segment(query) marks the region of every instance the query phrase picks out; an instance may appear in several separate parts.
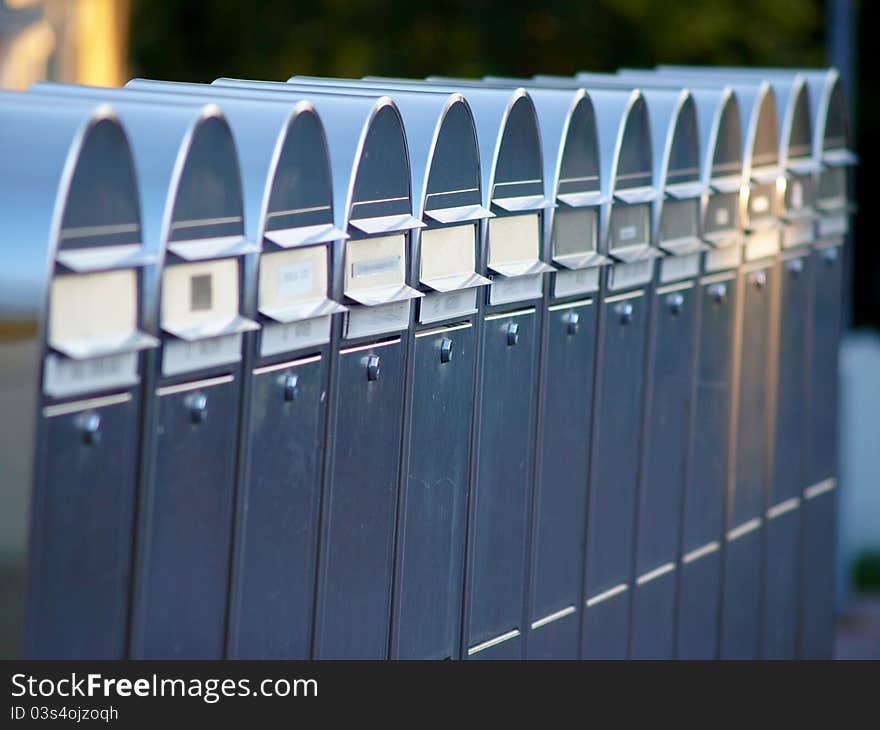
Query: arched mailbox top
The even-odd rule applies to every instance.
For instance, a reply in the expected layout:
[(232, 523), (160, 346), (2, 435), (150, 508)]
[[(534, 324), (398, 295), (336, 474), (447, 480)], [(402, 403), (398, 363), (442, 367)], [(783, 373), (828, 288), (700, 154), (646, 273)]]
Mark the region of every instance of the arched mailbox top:
[(610, 152), (610, 158), (603, 161), (603, 179), (610, 195), (620, 197), (622, 202), (648, 202), (655, 196), (653, 185), (653, 149), (647, 104), (641, 90), (634, 90), (622, 98), (618, 96), (616, 104), (605, 113), (604, 99), (599, 115), (600, 138), (615, 140), (610, 150), (603, 145), (604, 151)]
[[(703, 188), (699, 185), (700, 175), (700, 151), (696, 104), (690, 91), (682, 91), (678, 96), (663, 147), (659, 181), (673, 197), (690, 197), (701, 193)], [(648, 95), (648, 102), (653, 116), (653, 106)], [(680, 190), (674, 186), (683, 186)]]
[(81, 138), (78, 152), (70, 178), (61, 182), (68, 185), (66, 192), (62, 190), (63, 208), (58, 245), (60, 252), (117, 245), (141, 245), (140, 207), (135, 170), (126, 134), (112, 111), (106, 111), (107, 115), (90, 121)]
[[(750, 176), (757, 182), (769, 182), (771, 176), (775, 179), (778, 175), (779, 154), (778, 113), (775, 93), (769, 83), (763, 81), (759, 86), (739, 91), (740, 98), (749, 103), (743, 105), (742, 112), (748, 115), (743, 126), (745, 131), (744, 138), (743, 161), (745, 174)], [(762, 170), (758, 177), (754, 176), (756, 170)]]
[(816, 103), (814, 133), (817, 138), (813, 148), (821, 151), (822, 161), (830, 165), (852, 165), (857, 163), (857, 158), (850, 150), (850, 133), (846, 97), (842, 79), (834, 68), (823, 74), (824, 80)]
[[(787, 166), (795, 160), (805, 160), (809, 162), (812, 157), (812, 126), (811, 101), (808, 87), (805, 78), (799, 75), (794, 80), (786, 96), (783, 119), (780, 132), (780, 154), (783, 161)], [(813, 172), (813, 167), (804, 167), (804, 172)], [(777, 92), (780, 97), (780, 103), (783, 103), (782, 94)]]
[(742, 151), (743, 147), (741, 118), (738, 99), (735, 92), (727, 87), (721, 95), (719, 103), (709, 122), (711, 126), (709, 132), (705, 149), (708, 178), (712, 181), (734, 178), (734, 191), (738, 191), (742, 176)]
[(243, 200), (238, 158), (231, 131), (219, 108), (209, 109), (193, 124), (189, 138), (179, 157), (179, 171), (172, 180), (170, 215), (167, 231), (168, 248), (176, 255), (183, 259), (202, 258), (205, 252), (200, 246), (197, 253), (189, 253), (183, 243), (196, 243), (208, 239), (239, 238), (244, 235)]
[(45, 345), (45, 321), (49, 284), (55, 274), (94, 272), (142, 266), (151, 260), (144, 251), (138, 185), (127, 134), (111, 105), (81, 100), (61, 107), (38, 95), (6, 92), (0, 95), (0, 123), (2, 127), (3, 193), (0, 197), (0, 210), (5, 223), (0, 241), (4, 264), (0, 276), (0, 309), (4, 321), (24, 320), (33, 323), (28, 328)]

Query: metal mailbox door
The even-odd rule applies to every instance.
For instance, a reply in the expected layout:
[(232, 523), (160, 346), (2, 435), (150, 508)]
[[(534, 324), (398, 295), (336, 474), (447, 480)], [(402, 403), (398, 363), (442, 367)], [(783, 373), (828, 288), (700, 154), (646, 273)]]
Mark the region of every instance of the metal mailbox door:
[(748, 269), (742, 275), (742, 336), (739, 381), (735, 483), (728, 505), (722, 608), (721, 656), (725, 658), (756, 657), (759, 651), (762, 547), (762, 522), (764, 507), (769, 394), (767, 372), (769, 364), (771, 291), (777, 288), (777, 268), (766, 265)]
[[(683, 488), (687, 478), (691, 416), (697, 293), (693, 282), (656, 288), (653, 305), (653, 346), (649, 364), (652, 380), (646, 418), (645, 444), (640, 501), (630, 654), (632, 658), (671, 658), (674, 652), (676, 578), (675, 573)], [(663, 557), (672, 559), (661, 563)]]
[(139, 608), (145, 618), (136, 637), (135, 653), (143, 658), (175, 657), (198, 658), (220, 658), (224, 651), (229, 556), (233, 511), (233, 492), (237, 447), (237, 429), (230, 427), (230, 415), (238, 412), (239, 380), (232, 375), (157, 389), (158, 409), (157, 452), (150, 539), (144, 549), (150, 554), (139, 580), (148, 585)]
[(547, 319), (546, 358), (553, 363), (554, 378), (546, 378), (542, 405), (543, 447), (539, 476), (541, 487), (535, 498), (531, 623), (527, 646), (528, 657), (536, 659), (577, 659), (579, 654), (578, 637), (580, 627), (577, 606), (580, 600), (585, 534), (596, 340), (597, 308), (593, 299), (550, 306)]
[(519, 659), (523, 652), (520, 625), (522, 616), (528, 524), (532, 462), (530, 445), (534, 439), (534, 400), (527, 396), (535, 378), (538, 321), (535, 309), (531, 308), (485, 317), (483, 325), (483, 342), (481, 427), (476, 477), (479, 487), (473, 495), (472, 549), (469, 606), (469, 657), (481, 659)]
[(625, 658), (628, 651), (630, 619), (630, 588), (628, 577), (632, 573), (633, 535), (627, 525), (633, 525), (636, 506), (636, 483), (638, 478), (641, 416), (644, 397), (644, 376), (648, 302), (644, 292), (606, 297), (602, 315), (599, 369), (601, 373), (597, 392), (594, 477), (592, 481), (587, 530), (586, 601), (582, 640), (582, 658)]
[(797, 653), (797, 636), (799, 592), (800, 510), (804, 456), (804, 425), (806, 417), (804, 355), (807, 351), (807, 322), (810, 257), (806, 252), (802, 255), (784, 257), (778, 265), (776, 275), (780, 283), (779, 302), (779, 327), (775, 345), (777, 349), (777, 377), (773, 466), (766, 515), (763, 587), (762, 657), (770, 658), (795, 658)]
[(35, 659), (84, 658), (122, 658), (125, 649), (134, 503), (139, 389), (120, 395), (44, 409), (45, 440), (40, 457), (42, 486), (34, 509), (40, 520), (34, 534), (39, 545), (37, 567), (31, 579), (32, 615), (28, 617), (29, 627), (26, 655)]
[(688, 659), (710, 659), (716, 657), (718, 640), (721, 579), (721, 544), (728, 475), (728, 446), (730, 427), (734, 329), (737, 291), (735, 271), (706, 278), (700, 282), (698, 375), (696, 380), (691, 470), (686, 486), (680, 568), (676, 656)]
[(396, 569), (397, 580), (394, 631), (394, 654), (397, 658), (448, 659), (458, 657), (467, 513), (467, 488), (471, 438), (470, 426), (474, 401), (475, 340), (473, 324), (468, 322), (416, 332), (414, 344), (411, 422), (409, 447), (410, 456), (402, 487), (398, 541), (399, 546)]
[(251, 447), (247, 475), (249, 489), (247, 505), (240, 520), (237, 538), (237, 623), (230, 630), (230, 653), (240, 658), (285, 658), (310, 656), (318, 534), (317, 524), (324, 451), (326, 384), (324, 356), (320, 354), (253, 370), (250, 416)]
[(322, 543), (325, 547), (319, 571), (322, 596), (316, 616), (314, 654), (320, 658), (385, 658), (388, 649), (389, 615), (401, 431), (400, 415), (403, 405), (405, 351), (399, 336), (378, 343), (341, 349), (338, 358), (336, 402), (332, 404), (336, 426), (335, 440), (330, 446), (334, 453), (325, 496)]

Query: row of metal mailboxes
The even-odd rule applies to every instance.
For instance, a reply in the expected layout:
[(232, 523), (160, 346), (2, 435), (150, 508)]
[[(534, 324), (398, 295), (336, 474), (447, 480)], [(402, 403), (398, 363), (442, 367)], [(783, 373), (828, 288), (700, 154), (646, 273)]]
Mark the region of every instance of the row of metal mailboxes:
[(121, 90), (46, 84), (0, 96), (0, 253), (0, 391), (4, 653), (34, 657), (551, 658), (826, 656), (830, 653), (837, 352), (850, 153), (843, 91), (836, 72), (681, 68), (564, 78), (405, 81), (293, 78), (287, 83), (219, 80), (209, 85), (134, 80)]

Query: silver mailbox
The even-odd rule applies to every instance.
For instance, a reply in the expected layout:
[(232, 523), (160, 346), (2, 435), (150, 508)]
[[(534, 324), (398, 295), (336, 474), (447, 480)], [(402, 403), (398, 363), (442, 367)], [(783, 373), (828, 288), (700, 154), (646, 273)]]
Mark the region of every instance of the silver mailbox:
[(150, 397), (145, 415), (131, 627), (130, 652), (133, 657), (222, 657), (224, 652), (242, 384), (243, 335), (259, 326), (244, 313), (244, 272), (252, 269), (257, 246), (246, 239), (238, 156), (229, 125), (217, 106), (209, 104), (155, 104), (127, 90), (40, 84), (30, 92), (60, 99), (80, 98), (112, 100), (129, 132), (141, 183), (145, 234), (159, 253), (160, 266), (148, 309), (150, 326), (162, 343), (146, 383)]
[(157, 345), (149, 334), (144, 309), (154, 252), (144, 243), (138, 187), (127, 134), (110, 105), (75, 101), (60, 107), (38, 96), (0, 93), (0, 115), (3, 181), (0, 203), (4, 225), (0, 240), (4, 263), (0, 280), (0, 353), (4, 362), (0, 390), (2, 513), (2, 570), (6, 596), (3, 605), (1, 655), (44, 659), (83, 658), (119, 659), (125, 656), (132, 541), (145, 361), (142, 352)]

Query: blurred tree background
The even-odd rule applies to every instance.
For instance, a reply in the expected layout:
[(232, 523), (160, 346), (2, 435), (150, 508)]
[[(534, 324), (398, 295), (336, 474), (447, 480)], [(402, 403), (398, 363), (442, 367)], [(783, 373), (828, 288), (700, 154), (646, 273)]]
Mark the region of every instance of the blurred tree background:
[(825, 59), (825, 3), (820, 0), (585, 0), (548, 0), (540, 4), (521, 0), (443, 0), (421, 6), (401, 0), (315, 0), (306, 3), (287, 0), (226, 0), (223, 4), (206, 0), (133, 0), (131, 55), (133, 73), (178, 80), (209, 81), (221, 75), (283, 80), (295, 73), (358, 77), (369, 74), (423, 77), (428, 74), (460, 75), (558, 73), (567, 75), (579, 70), (610, 70), (622, 66), (652, 65), (658, 61), (721, 64), (821, 65)]
[[(579, 70), (613, 70), (622, 66), (648, 67), (660, 63), (774, 66), (821, 66), (827, 64), (829, 0), (545, 0), (542, 4), (520, 0), (441, 0), (426, 5), (394, 0), (225, 0), (130, 0), (130, 70), (133, 75), (171, 80), (210, 81), (219, 76), (284, 80), (293, 74), (359, 77), (368, 74), (413, 77), (437, 74), (457, 76), (571, 74)], [(874, 246), (863, 223), (857, 222), (851, 322), (855, 325), (880, 325), (880, 247)], [(880, 123), (880, 104), (865, 94), (856, 103), (857, 148), (862, 159), (857, 185), (863, 201), (878, 189), (864, 172), (880, 161), (874, 136), (864, 133)], [(880, 4), (846, 0), (856, 11), (856, 47), (870, 48), (880, 9)], [(873, 67), (865, 53), (856, 60), (855, 75), (861, 89), (872, 89), (868, 79)]]

